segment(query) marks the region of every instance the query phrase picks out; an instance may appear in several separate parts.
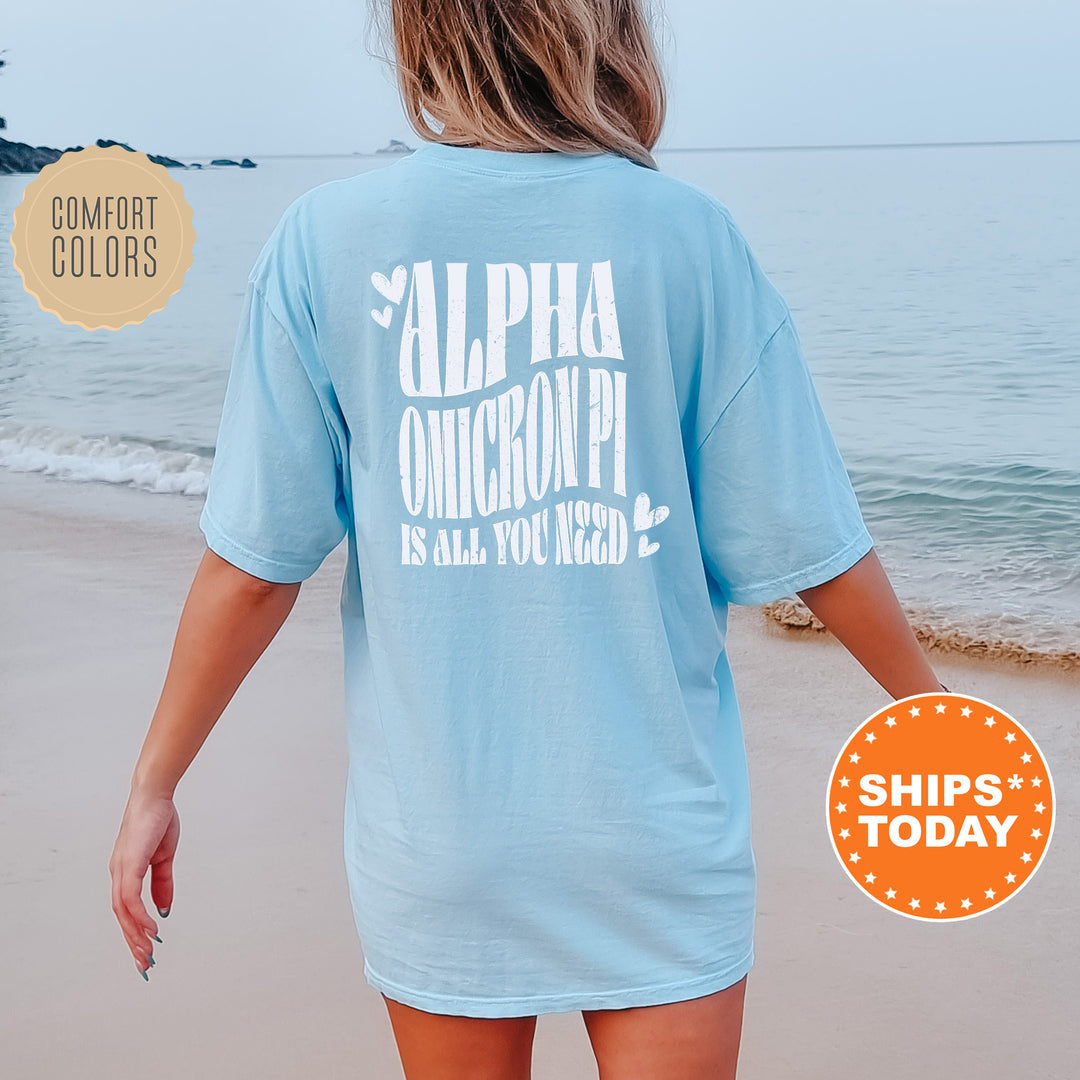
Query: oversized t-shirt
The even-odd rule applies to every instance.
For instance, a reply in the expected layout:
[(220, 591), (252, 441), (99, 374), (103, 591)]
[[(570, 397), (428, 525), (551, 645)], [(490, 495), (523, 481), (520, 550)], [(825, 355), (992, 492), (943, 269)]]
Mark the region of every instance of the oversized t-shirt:
[(736, 983), (753, 965), (755, 874), (743, 732), (725, 645), (727, 604), (761, 604), (836, 577), (868, 552), (872, 544), (812, 383), (791, 314), (723, 204), (700, 188), (614, 154), (525, 153), (427, 143), (389, 166), (315, 187), (289, 204), (250, 272), (201, 525), (210, 549), (248, 573), (276, 583), (306, 580), (344, 538), (348, 546), (341, 595), (349, 763), (343, 853), (368, 982), (391, 998), (430, 1012), (492, 1017), (659, 1004), (705, 995)]

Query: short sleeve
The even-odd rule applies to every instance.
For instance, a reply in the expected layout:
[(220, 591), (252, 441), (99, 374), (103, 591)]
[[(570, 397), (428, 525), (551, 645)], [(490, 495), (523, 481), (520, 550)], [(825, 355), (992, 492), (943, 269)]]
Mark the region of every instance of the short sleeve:
[(226, 560), (258, 578), (281, 583), (302, 581), (311, 576), (347, 533), (350, 515), (344, 489), (339, 425), (332, 422), (292, 337), (271, 309), (257, 281), (249, 277), (226, 390), (206, 499), (199, 522), (209, 548)]
[(702, 553), (707, 570), (732, 603), (751, 605), (766, 603), (828, 581), (851, 567), (873, 547), (852, 485), (823, 412), (789, 311), (688, 463)]

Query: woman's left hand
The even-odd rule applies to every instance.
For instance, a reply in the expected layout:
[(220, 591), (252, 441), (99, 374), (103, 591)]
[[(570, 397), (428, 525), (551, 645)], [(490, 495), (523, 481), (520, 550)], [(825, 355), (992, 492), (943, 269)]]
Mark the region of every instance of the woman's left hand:
[(149, 967), (157, 926), (143, 903), (142, 888), (148, 868), (151, 873), (151, 897), (159, 911), (168, 911), (173, 902), (173, 861), (180, 834), (179, 816), (172, 798), (162, 795), (144, 795), (133, 792), (128, 801), (109, 864), (112, 886), (112, 907), (139, 971), (145, 975)]

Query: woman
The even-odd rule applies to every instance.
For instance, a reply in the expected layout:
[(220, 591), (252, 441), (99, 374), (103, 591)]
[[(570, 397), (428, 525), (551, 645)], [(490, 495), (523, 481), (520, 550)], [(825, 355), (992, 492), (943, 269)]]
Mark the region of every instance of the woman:
[(341, 596), (350, 761), (344, 851), (367, 979), (383, 994), (408, 1080), (527, 1078), (537, 1014), (581, 1010), (603, 1080), (734, 1077), (752, 946), (755, 882), (742, 730), (724, 643), (728, 602), (754, 604), (797, 593), (894, 698), (939, 689), (876, 556), (808, 374), (790, 313), (722, 204), (700, 189), (660, 174), (650, 153), (663, 125), (664, 91), (646, 19), (636, 0), (393, 0), (392, 27), (400, 91), (423, 146), (390, 166), (310, 190), (287, 208), (250, 274), (201, 527), (208, 543), (184, 608), (165, 685), (140, 756), (111, 863), (114, 909), (144, 977), (157, 930), (140, 897), (147, 868), (159, 913), (172, 905), (172, 862), (180, 830), (173, 790), (235, 690), (288, 615), (300, 587), (344, 537), (349, 549)]

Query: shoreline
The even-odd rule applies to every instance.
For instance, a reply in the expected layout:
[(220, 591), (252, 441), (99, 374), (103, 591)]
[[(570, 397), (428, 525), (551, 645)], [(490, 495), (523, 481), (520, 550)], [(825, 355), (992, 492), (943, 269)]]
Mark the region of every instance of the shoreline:
[[(184, 523), (201, 508), (212, 458), (202, 458), (190, 451), (151, 451), (161, 458), (159, 473), (147, 468), (145, 457), (149, 448), (120, 440), (99, 454), (101, 439), (88, 439), (92, 452), (86, 462), (101, 475), (79, 475), (75, 463), (59, 459), (39, 468), (11, 468), (0, 461), (0, 483), (11, 497), (31, 505), (48, 505), (58, 511), (107, 518), (131, 514)], [(1040, 623), (1030, 615), (1014, 624), (1011, 635), (1001, 630), (1002, 615), (962, 613), (906, 602), (902, 605), (918, 640), (932, 657), (961, 656), (1037, 667), (1041, 670), (1080, 671), (1080, 640), (1067, 636), (1080, 632), (1080, 618), (1064, 623)], [(772, 629), (778, 629), (791, 641), (811, 639), (826, 632), (823, 625), (796, 596), (768, 603), (756, 609)], [(179, 495), (181, 499), (145, 500), (146, 496)], [(0, 445), (4, 435), (4, 422), (0, 420)]]
[[(303, 1075), (401, 1080), (384, 1003), (364, 979), (341, 853), (342, 803), (347, 766), (337, 603), (346, 550), (343, 544), (303, 586), (292, 613), (238, 691), (176, 792), (182, 823), (173, 912), (163, 921), (149, 985), (138, 977), (111, 911), (107, 865), (139, 745), (160, 691), (180, 610), (204, 543), (196, 522), (203, 500), (159, 498), (139, 490), (0, 471), (0, 572), (3, 708), (0, 713), (0, 843), (5, 853), (0, 949), (8, 975), (0, 994), (0, 1038), (11, 1075), (45, 1079), (73, 1069), (88, 1080), (129, 1072), (131, 1029), (152, 1031), (156, 1068), (165, 1080), (201, 1075), (278, 1080)], [(854, 888), (832, 851), (822, 812), (825, 784), (837, 752), (853, 729), (889, 699), (838, 644), (823, 633), (794, 637), (753, 608), (731, 607), (728, 642), (743, 718), (750, 772), (759, 885), (755, 962), (748, 984), (739, 1080), (979, 1075), (985, 1080), (1071, 1076), (1080, 1045), (1071, 1005), (1080, 994), (1080, 928), (1071, 917), (1080, 862), (1080, 746), (1075, 717), (1080, 673), (953, 654), (931, 655), (936, 669), (951, 689), (990, 701), (1025, 724), (1050, 762), (1059, 812), (1048, 855), (1032, 880), (1002, 907), (968, 922), (930, 926), (885, 911)], [(534, 1053), (534, 1080), (595, 1080), (595, 1068), (579, 1013), (541, 1016)]]
[[(1005, 638), (988, 629), (980, 631), (951, 623), (938, 613), (911, 605), (902, 605), (917, 639), (931, 657), (958, 656), (995, 662), (1011, 662), (1022, 668), (1030, 665), (1046, 671), (1080, 671), (1080, 649), (1041, 649), (1028, 647), (1021, 642)], [(766, 618), (793, 640), (825, 634), (827, 629), (800, 600), (788, 598), (763, 605), (761, 611)]]

